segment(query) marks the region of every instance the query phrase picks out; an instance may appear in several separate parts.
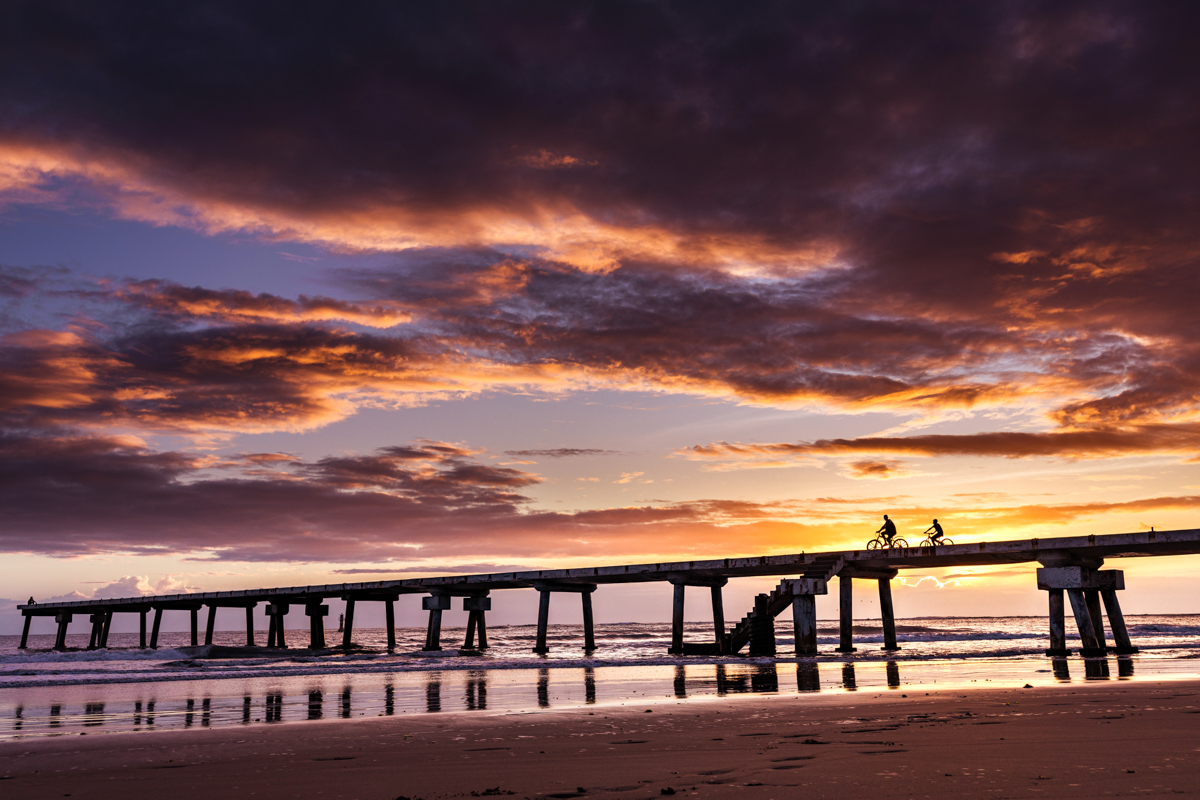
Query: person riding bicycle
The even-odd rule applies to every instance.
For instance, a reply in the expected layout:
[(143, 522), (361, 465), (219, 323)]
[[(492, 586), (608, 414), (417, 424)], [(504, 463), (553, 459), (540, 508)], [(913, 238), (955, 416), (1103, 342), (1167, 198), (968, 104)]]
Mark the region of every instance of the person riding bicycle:
[(937, 519), (934, 519), (931, 527), (922, 532), (927, 535), (932, 531), (936, 531), (929, 538), (934, 547), (940, 544), (940, 540), (943, 536), (944, 532)]
[(882, 535), (882, 538), (889, 548), (892, 546), (893, 539), (896, 537), (897, 533), (896, 527), (893, 521), (885, 514), (883, 516), (884, 522), (880, 529), (876, 531), (876, 535)]

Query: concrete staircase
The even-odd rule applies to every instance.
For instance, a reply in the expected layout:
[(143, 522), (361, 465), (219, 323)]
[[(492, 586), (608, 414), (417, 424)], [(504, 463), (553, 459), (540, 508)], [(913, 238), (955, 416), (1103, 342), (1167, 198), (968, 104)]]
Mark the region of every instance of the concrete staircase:
[[(750, 641), (756, 630), (770, 637), (772, 655), (774, 651), (773, 620), (791, 606), (793, 598), (791, 583), (795, 578), (787, 578), (769, 593), (761, 594), (756, 597), (755, 607), (746, 615), (726, 634), (724, 651), (729, 654), (735, 654)], [(797, 578), (831, 581), (844, 566), (844, 557), (836, 554), (820, 555), (801, 570)], [(756, 648), (752, 648), (751, 655), (758, 655)]]

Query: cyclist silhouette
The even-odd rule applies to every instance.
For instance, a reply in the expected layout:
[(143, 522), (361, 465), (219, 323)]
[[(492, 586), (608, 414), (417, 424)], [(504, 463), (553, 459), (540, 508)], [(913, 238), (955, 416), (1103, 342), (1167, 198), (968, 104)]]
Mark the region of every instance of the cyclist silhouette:
[(922, 533), (929, 534), (931, 530), (936, 532), (930, 536), (930, 540), (934, 546), (940, 545), (940, 540), (944, 534), (943, 529), (935, 518), (931, 526)]
[(881, 535), (890, 548), (893, 541), (897, 534), (897, 530), (893, 521), (885, 514), (883, 516), (884, 522), (880, 529), (876, 531), (876, 535)]

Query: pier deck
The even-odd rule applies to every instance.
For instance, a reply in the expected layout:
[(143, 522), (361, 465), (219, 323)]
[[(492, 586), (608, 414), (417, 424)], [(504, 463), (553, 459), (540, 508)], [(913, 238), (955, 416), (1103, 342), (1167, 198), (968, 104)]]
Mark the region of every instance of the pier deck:
[[(347, 600), (347, 621), (352, 623), (354, 601), (385, 601), (391, 620), (392, 602), (405, 594), (424, 594), (423, 607), (430, 611), (429, 650), (439, 649), (441, 611), (450, 608), (450, 597), (463, 597), (485, 647), (484, 612), (490, 608), (489, 592), (533, 587), (542, 593), (538, 633), (545, 630), (550, 593), (561, 592), (581, 593), (587, 622), (591, 619), (591, 593), (599, 585), (663, 581), (675, 585), (675, 635), (672, 652), (704, 654), (735, 652), (749, 640), (752, 654), (774, 653), (772, 620), (791, 604), (796, 614), (798, 653), (802, 653), (801, 634), (816, 650), (812, 595), (827, 593), (827, 582), (840, 577), (844, 632), (849, 630), (850, 579), (878, 579), (885, 617), (891, 618), (890, 580), (901, 570), (1039, 562), (1038, 587), (1050, 592), (1051, 652), (1066, 650), (1062, 640), (1063, 591), (1067, 591), (1081, 631), (1099, 633), (1099, 642), (1084, 635), (1084, 652), (1105, 649), (1099, 602), (1102, 593), (1119, 647), (1130, 649), (1114, 591), (1125, 586), (1119, 571), (1098, 571), (1105, 559), (1200, 554), (1200, 529), (966, 543), (942, 546), (822, 552), (725, 559), (433, 577), (45, 603), (18, 606), (26, 620), (23, 648), (32, 616), (55, 616), (59, 624), (58, 646), (63, 646), (66, 628), (74, 614), (91, 614), (94, 646), (105, 646), (112, 613), (141, 612), (144, 647), (145, 613), (155, 610), (153, 648), (163, 610), (190, 610), (194, 640), (198, 639), (197, 612), (203, 606), (210, 608), (206, 640), (211, 642), (216, 607), (242, 607), (247, 609), (248, 644), (254, 644), (250, 609), (265, 601), (272, 621), (269, 643), (283, 646), (283, 622), (275, 623), (293, 605), (303, 605), (312, 620), (313, 647), (324, 646), (322, 617), (328, 612), (321, 600), (338, 597)], [(729, 631), (725, 631), (720, 589), (729, 579), (756, 576), (792, 576), (769, 595), (760, 595), (754, 610)], [(714, 643), (689, 647), (682, 642), (683, 598), (685, 586), (711, 588), (717, 630)], [(852, 651), (847, 632), (840, 651)], [(343, 644), (349, 646), (352, 625), (348, 624)], [(895, 649), (894, 632), (888, 639), (887, 649)], [(539, 648), (544, 649), (544, 635), (539, 635)]]

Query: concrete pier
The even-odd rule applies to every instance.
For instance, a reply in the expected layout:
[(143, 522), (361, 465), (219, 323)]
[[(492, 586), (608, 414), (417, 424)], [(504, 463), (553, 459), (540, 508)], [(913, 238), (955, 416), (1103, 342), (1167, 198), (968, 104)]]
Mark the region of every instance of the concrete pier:
[(352, 597), (346, 597), (343, 628), (342, 648), (348, 650), (351, 648), (354, 623), (354, 616), (356, 600)]
[[(547, 649), (549, 603), (552, 592), (575, 592), (583, 595), (584, 648), (594, 647), (591, 594), (597, 586), (650, 582), (670, 583), (675, 594), (671, 649), (688, 655), (736, 653), (753, 639), (752, 653), (774, 648), (773, 618), (791, 607), (799, 655), (808, 655), (815, 647), (815, 593), (793, 590), (796, 580), (840, 580), (840, 652), (853, 652), (853, 579), (874, 579), (879, 586), (886, 650), (898, 647), (889, 581), (899, 571), (1038, 562), (1038, 588), (1048, 592), (1051, 655), (1067, 655), (1065, 608), (1069, 600), (1084, 655), (1106, 652), (1105, 618), (1117, 653), (1135, 653), (1116, 593), (1125, 586), (1120, 571), (1098, 569), (1106, 558), (1153, 557), (1200, 554), (1200, 529), (1002, 541), (987, 541), (936, 547), (784, 554), (752, 557), (428, 577), (362, 582), (18, 605), (25, 618), (20, 647), (28, 648), (33, 616), (56, 618), (55, 648), (65, 649), (68, 626), (74, 614), (107, 615), (93, 625), (92, 647), (104, 646), (112, 613), (140, 613), (141, 644), (156, 648), (164, 610), (189, 610), (193, 643), (198, 639), (197, 610), (204, 604), (210, 608), (205, 640), (211, 640), (213, 607), (243, 605), (247, 610), (247, 640), (253, 642), (251, 609), (256, 602), (268, 603), (268, 645), (286, 647), (284, 618), (289, 604), (309, 605), (330, 598), (383, 601), (388, 614), (389, 647), (395, 647), (393, 603), (404, 595), (416, 594), (440, 605), (431, 608), (427, 645), (440, 646), (441, 613), (452, 596), (477, 597), (507, 589), (534, 588), (540, 592), (537, 652)], [(733, 577), (780, 576), (786, 579), (727, 631), (720, 585)], [(683, 642), (682, 597), (688, 585), (709, 587), (713, 601), (714, 642)], [(486, 642), (483, 608), (468, 611), (479, 644)], [(145, 614), (154, 610), (153, 628), (147, 644)]]

